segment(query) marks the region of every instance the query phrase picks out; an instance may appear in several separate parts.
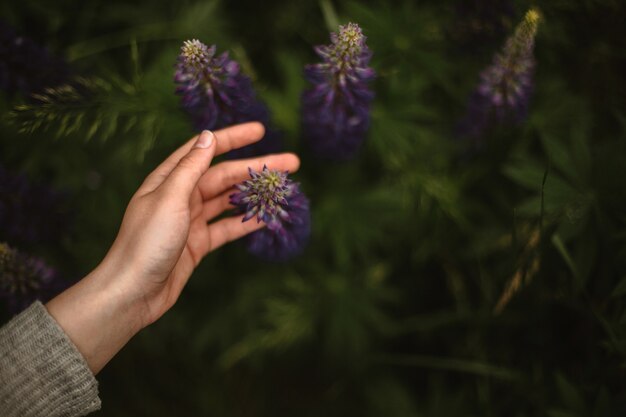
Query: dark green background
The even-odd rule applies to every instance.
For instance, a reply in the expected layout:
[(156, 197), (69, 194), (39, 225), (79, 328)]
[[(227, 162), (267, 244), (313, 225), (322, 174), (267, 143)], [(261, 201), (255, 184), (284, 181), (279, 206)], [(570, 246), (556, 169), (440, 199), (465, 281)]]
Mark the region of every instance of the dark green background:
[[(6, 119), (0, 125), (0, 157), (4, 166), (69, 192), (75, 223), (56, 247), (22, 248), (45, 257), (70, 277), (81, 277), (97, 264), (111, 244), (128, 200), (148, 171), (193, 133), (173, 91), (173, 67), (181, 42), (192, 37), (230, 52), (254, 80), (259, 95), (271, 106), (275, 124), (286, 132), (286, 148), (302, 155), (302, 170), (295, 176), (313, 203), (313, 239), (303, 256), (287, 264), (269, 264), (252, 258), (236, 243), (209, 255), (194, 275), (177, 305), (155, 324), (141, 332), (99, 375), (103, 416), (551, 416), (617, 416), (626, 413), (626, 133), (626, 87), (623, 73), (626, 56), (626, 4), (617, 0), (517, 2), (512, 15), (499, 15), (503, 2), (485, 1), (496, 17), (486, 22), (473, 13), (458, 14), (456, 2), (426, 1), (303, 2), (276, 0), (215, 1), (25, 0), (0, 4), (0, 17), (66, 59), (78, 74), (102, 78), (112, 85), (110, 94), (76, 133), (55, 138), (55, 129), (24, 135)], [(342, 165), (313, 159), (299, 140), (299, 95), (303, 87), (302, 65), (316, 61), (311, 46), (324, 43), (335, 23), (359, 22), (374, 53), (372, 64), (378, 74), (370, 135), (358, 158)], [(496, 127), (483, 137), (480, 152), (455, 137), (455, 127), (481, 71), (531, 4), (539, 7), (543, 15), (536, 42), (537, 69), (529, 119), (523, 125)], [(135, 125), (86, 140), (91, 124), (113, 114)], [(495, 308), (517, 274), (520, 284), (503, 308)], [(0, 96), (0, 109), (5, 114), (24, 98)]]

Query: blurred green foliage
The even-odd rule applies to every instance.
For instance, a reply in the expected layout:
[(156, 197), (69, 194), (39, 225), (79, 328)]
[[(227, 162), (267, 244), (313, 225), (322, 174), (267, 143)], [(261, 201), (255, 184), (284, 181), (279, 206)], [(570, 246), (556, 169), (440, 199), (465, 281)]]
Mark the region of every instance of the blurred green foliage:
[[(254, 80), (260, 95), (272, 108), (276, 125), (285, 131), (287, 148), (302, 155), (303, 167), (296, 176), (313, 202), (313, 240), (304, 255), (289, 264), (268, 264), (252, 258), (236, 243), (206, 258), (172, 311), (133, 340), (99, 376), (104, 416), (214, 415), (219, 416), (618, 416), (626, 410), (626, 182), (626, 5), (618, 0), (522, 1), (515, 5), (516, 19), (532, 4), (544, 13), (536, 44), (537, 72), (529, 119), (523, 126), (494, 128), (476, 153), (453, 132), (480, 71), (504, 41), (506, 33), (490, 42), (471, 42), (481, 29), (468, 30), (455, 2), (420, 1), (196, 1), (26, 0), (0, 4), (0, 15), (15, 27), (66, 58), (96, 91), (77, 114), (63, 121), (64, 112), (46, 131), (35, 126), (30, 134), (17, 131), (39, 122), (28, 115), (0, 123), (0, 154), (3, 165), (70, 192), (76, 215), (74, 228), (59, 238), (59, 248), (30, 248), (70, 275), (81, 276), (96, 265), (112, 242), (128, 199), (149, 171), (193, 132), (173, 93), (173, 66), (182, 40), (196, 38), (230, 51)], [(378, 75), (370, 136), (358, 159), (347, 164), (334, 164), (310, 158), (299, 139), (299, 96), (303, 86), (302, 65), (316, 61), (311, 46), (328, 42), (328, 31), (347, 21), (359, 22), (367, 36)], [(3, 115), (25, 102), (20, 98), (1, 96), (0, 107)]]

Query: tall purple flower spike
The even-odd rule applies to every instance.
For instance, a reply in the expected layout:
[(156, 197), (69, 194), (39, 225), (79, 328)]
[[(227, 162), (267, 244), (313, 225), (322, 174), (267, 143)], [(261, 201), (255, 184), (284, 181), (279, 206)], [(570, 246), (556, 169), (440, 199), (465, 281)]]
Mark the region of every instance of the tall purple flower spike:
[(330, 34), (331, 45), (316, 46), (315, 51), (322, 59), (321, 63), (305, 66), (305, 78), (314, 85), (302, 94), (302, 116), (303, 134), (311, 148), (318, 156), (338, 160), (350, 159), (357, 153), (366, 136), (370, 121), (370, 103), (375, 95), (367, 84), (375, 78), (375, 71), (368, 64), (372, 55), (365, 42), (366, 38), (357, 24), (350, 23), (339, 28), (339, 32)]
[(266, 128), (266, 134), (259, 142), (234, 151), (229, 152), (228, 156), (232, 158), (249, 157), (279, 151), (282, 146), (279, 134), (269, 128), (270, 117), (268, 108), (256, 97), (250, 78), (243, 74), (238, 63), (230, 58), (227, 52), (217, 55), (215, 44), (209, 47), (197, 40), (189, 40), (184, 42), (177, 62), (174, 80), (177, 85), (176, 94), (181, 95), (181, 105), (191, 117), (194, 127), (198, 131), (206, 129), (213, 130), (239, 123), (259, 120)]
[(13, 313), (19, 312), (36, 300), (46, 301), (62, 288), (59, 281), (57, 272), (41, 259), (27, 255), (0, 242), (0, 300), (4, 301), (9, 311)]
[(249, 251), (260, 258), (272, 261), (285, 261), (300, 253), (304, 248), (310, 236), (310, 216), (309, 201), (300, 189), (299, 185), (288, 178), (288, 173), (269, 169), (265, 166), (259, 173), (249, 169), (251, 178), (236, 186), (238, 191), (230, 196), (230, 201), (240, 213), (245, 213), (244, 222), (256, 217), (258, 222), (263, 221), (267, 226), (249, 235), (247, 241)]
[(509, 121), (516, 123), (524, 121), (528, 113), (529, 103), (533, 88), (533, 79), (535, 64), (533, 53), (536, 33), (540, 19), (540, 13), (535, 9), (531, 9), (526, 14), (523, 21), (517, 26), (514, 34), (507, 40), (503, 50), (495, 55), (493, 63), (480, 74), (480, 83), (470, 97), (467, 114), (461, 122), (459, 127), (461, 136), (475, 138), (481, 135), (493, 122), (498, 123)]

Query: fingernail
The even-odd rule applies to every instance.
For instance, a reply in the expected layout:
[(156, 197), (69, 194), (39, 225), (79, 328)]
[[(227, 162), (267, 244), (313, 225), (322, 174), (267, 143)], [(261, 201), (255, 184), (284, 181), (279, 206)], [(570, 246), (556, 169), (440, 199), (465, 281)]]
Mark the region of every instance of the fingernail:
[(210, 147), (213, 141), (214, 136), (212, 132), (208, 130), (203, 130), (205, 131), (202, 131), (197, 140), (194, 146), (194, 148), (206, 148)]

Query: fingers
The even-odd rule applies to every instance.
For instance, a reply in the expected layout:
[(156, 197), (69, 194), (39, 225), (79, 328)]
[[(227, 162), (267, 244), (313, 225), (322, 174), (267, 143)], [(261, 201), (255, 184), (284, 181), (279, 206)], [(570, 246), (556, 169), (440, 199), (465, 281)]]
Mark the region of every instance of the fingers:
[(210, 244), (206, 253), (203, 253), (203, 255), (220, 247), (227, 243), (240, 238), (265, 226), (263, 222), (260, 223), (253, 219), (242, 223), (243, 215), (220, 220), (207, 226), (208, 230), (207, 231)]
[[(217, 145), (215, 155), (219, 155), (255, 142), (259, 140), (263, 137), (265, 131), (263, 125), (257, 122), (251, 122), (236, 125), (213, 132), (216, 139)], [(175, 151), (148, 176), (141, 187), (142, 191), (146, 193), (154, 190), (162, 183), (176, 166), (182, 157), (188, 154), (200, 135), (196, 135)]]
[(203, 204), (202, 218), (205, 222), (211, 220), (216, 217), (222, 213), (226, 210), (232, 207), (230, 203), (230, 196), (234, 191), (234, 189), (230, 189), (218, 196), (208, 201)]
[(197, 184), (202, 175), (207, 171), (212, 160), (215, 154), (216, 148), (215, 138), (212, 132), (205, 130), (199, 136), (196, 142), (186, 155), (182, 157), (162, 185), (165, 189), (175, 190), (176, 194), (188, 198)]
[(260, 122), (250, 122), (229, 127), (215, 132), (218, 145), (216, 155), (219, 155), (242, 147), (258, 141), (265, 135), (265, 127)]
[(290, 172), (294, 172), (298, 170), (300, 165), (300, 160), (295, 154), (287, 153), (282, 154), (268, 155), (260, 157), (242, 160), (237, 160), (224, 162), (212, 168), (209, 175), (203, 176), (198, 183), (200, 191), (204, 200), (208, 200), (232, 187), (236, 184), (249, 178), (248, 168), (258, 171), (262, 170), (265, 164), (269, 169), (282, 170), (286, 170)]
[(265, 226), (263, 222), (259, 223), (254, 220), (242, 222), (243, 215), (240, 215), (219, 220), (211, 224), (207, 225), (205, 221), (198, 220), (192, 228), (189, 235), (189, 246), (192, 251), (192, 256), (196, 265), (210, 252), (220, 247), (229, 242), (240, 238)]

